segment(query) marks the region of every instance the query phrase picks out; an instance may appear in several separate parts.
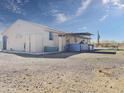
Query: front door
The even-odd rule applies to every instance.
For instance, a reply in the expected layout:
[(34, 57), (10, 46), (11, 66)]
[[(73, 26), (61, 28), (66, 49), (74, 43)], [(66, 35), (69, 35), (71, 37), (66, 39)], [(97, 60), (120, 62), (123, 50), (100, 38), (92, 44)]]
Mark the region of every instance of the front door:
[(3, 50), (6, 50), (7, 48), (7, 36), (3, 36)]

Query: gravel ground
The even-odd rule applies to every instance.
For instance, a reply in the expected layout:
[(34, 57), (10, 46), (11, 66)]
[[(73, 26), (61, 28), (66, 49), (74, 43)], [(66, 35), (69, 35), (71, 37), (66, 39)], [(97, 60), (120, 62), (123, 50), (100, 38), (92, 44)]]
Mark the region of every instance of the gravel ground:
[[(13, 54), (1, 53), (0, 54), (0, 93), (124, 93), (124, 54), (123, 52), (119, 52), (115, 55), (108, 54), (104, 54), (82, 53), (74, 55), (74, 54), (70, 53), (71, 57), (68, 53), (57, 54), (57, 58), (43, 58), (37, 57), (39, 58), (33, 57), (26, 57)], [(63, 54), (64, 58), (58, 58), (59, 54), (61, 57)], [(68, 55), (66, 59), (64, 55)]]

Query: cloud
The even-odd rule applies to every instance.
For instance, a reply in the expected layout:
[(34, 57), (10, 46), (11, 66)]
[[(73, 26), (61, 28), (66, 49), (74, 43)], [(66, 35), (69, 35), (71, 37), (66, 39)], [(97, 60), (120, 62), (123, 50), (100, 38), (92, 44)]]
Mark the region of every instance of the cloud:
[(120, 1), (122, 0), (102, 0), (103, 5), (112, 5), (110, 6), (114, 7), (121, 9), (124, 8), (124, 4)]
[(102, 0), (102, 2), (104, 5), (109, 3), (111, 1), (109, 0)]
[(80, 31), (87, 30), (87, 27), (86, 26), (78, 28), (79, 31), (82, 30)]
[(31, 1), (29, 0), (17, 0), (15, 1), (19, 4), (23, 4), (22, 5), (26, 3), (29, 3)]
[(122, 1), (118, 0), (112, 0), (113, 5), (114, 5), (119, 8), (121, 9), (124, 8), (124, 4), (120, 2)]
[(55, 18), (55, 21), (58, 23), (62, 23), (70, 19), (71, 19), (71, 17), (66, 15), (67, 14), (63, 13), (60, 11), (56, 9), (52, 9), (51, 12)]
[(56, 9), (52, 9), (51, 12), (53, 15), (53, 16), (57, 17), (54, 19), (58, 22), (56, 23), (62, 23), (69, 20), (81, 15), (89, 6), (91, 4), (92, 0), (81, 0), (81, 4), (77, 10), (75, 11), (77, 12), (72, 15), (68, 15), (68, 17), (65, 13), (61, 13), (61, 11)]
[(9, 25), (9, 23), (5, 23), (8, 21), (4, 16), (0, 15), (0, 32), (3, 32)]
[(91, 2), (91, 0), (84, 0), (86, 1), (82, 0), (81, 2), (81, 6), (77, 9), (76, 14), (68, 16), (66, 14), (62, 13), (59, 11), (55, 9), (51, 9), (53, 10), (51, 11), (54, 15), (56, 18), (57, 23), (62, 23), (66, 21), (74, 18), (81, 15), (89, 6)]
[(58, 23), (62, 23), (68, 20), (70, 18), (63, 13), (58, 13), (56, 14), (55, 15), (57, 24)]
[(99, 19), (99, 21), (103, 21), (110, 15), (107, 14), (103, 16)]
[(121, 15), (123, 11), (122, 11), (124, 8), (124, 4), (120, 1), (122, 0), (102, 0), (102, 4), (107, 8), (106, 12), (107, 13), (98, 20), (100, 21), (104, 21), (108, 16), (113, 15)]
[(92, 0), (84, 0), (86, 1), (82, 0), (81, 5), (77, 10), (76, 12), (76, 16), (80, 16), (89, 6), (91, 4)]
[(0, 21), (0, 32), (5, 30), (6, 29), (6, 25), (4, 25), (4, 23)]
[(25, 5), (25, 4), (30, 2), (30, 0), (7, 0), (3, 5), (3, 7), (14, 13), (19, 14), (25, 14), (24, 10), (23, 10), (22, 6)]

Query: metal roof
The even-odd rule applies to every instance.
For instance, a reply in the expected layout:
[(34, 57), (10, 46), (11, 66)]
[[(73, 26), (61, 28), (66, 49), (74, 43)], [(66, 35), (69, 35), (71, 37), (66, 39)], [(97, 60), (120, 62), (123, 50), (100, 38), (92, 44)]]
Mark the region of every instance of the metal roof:
[(82, 35), (80, 36), (84, 35), (89, 36), (94, 35), (88, 32), (83, 32), (81, 33), (67, 33), (67, 35), (75, 35), (79, 36)]

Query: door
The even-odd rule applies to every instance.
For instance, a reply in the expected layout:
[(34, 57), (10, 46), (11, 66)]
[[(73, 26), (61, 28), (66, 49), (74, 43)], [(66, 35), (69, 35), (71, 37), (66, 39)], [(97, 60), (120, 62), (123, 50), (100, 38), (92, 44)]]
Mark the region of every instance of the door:
[(63, 49), (62, 47), (63, 47), (62, 37), (60, 35), (59, 37), (59, 49), (60, 53)]
[(7, 48), (7, 36), (3, 36), (3, 50), (6, 50)]
[(26, 34), (25, 37), (25, 42), (23, 44), (25, 45), (23, 45), (25, 53), (26, 52), (31, 52), (31, 35), (30, 34)]

